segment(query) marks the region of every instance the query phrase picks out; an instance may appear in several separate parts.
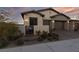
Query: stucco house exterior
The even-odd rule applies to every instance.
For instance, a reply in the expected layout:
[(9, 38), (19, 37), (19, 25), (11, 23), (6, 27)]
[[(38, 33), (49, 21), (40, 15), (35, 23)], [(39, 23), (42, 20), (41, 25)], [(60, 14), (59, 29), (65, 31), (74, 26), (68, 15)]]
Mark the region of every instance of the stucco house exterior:
[(79, 22), (78, 20), (73, 20), (68, 16), (55, 10), (52, 8), (46, 8), (48, 9), (36, 10), (35, 10), (24, 12), (21, 13), (24, 23), (25, 29), (25, 34), (36, 34), (36, 31), (42, 31), (40, 32), (45, 31), (49, 33), (51, 30), (59, 31), (63, 31), (61, 30), (66, 31), (74, 31), (74, 30), (79, 28), (78, 24), (79, 25), (78, 21)]

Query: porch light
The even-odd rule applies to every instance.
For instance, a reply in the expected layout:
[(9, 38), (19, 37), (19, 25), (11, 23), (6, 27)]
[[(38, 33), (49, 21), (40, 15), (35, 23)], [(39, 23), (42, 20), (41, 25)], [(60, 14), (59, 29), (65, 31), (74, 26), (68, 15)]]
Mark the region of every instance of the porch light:
[(29, 20), (24, 20), (26, 22)]
[(66, 22), (69, 23), (69, 21)]
[(56, 21), (53, 20), (52, 22), (54, 23)]
[(75, 28), (75, 23), (73, 21), (73, 28)]

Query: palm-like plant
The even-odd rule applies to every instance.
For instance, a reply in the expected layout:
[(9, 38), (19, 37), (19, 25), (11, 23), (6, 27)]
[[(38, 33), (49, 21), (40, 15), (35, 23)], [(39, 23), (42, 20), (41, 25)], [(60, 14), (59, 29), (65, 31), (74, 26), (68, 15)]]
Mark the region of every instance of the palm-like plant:
[(4, 10), (0, 10), (0, 22), (3, 22), (10, 19), (9, 17), (10, 13)]

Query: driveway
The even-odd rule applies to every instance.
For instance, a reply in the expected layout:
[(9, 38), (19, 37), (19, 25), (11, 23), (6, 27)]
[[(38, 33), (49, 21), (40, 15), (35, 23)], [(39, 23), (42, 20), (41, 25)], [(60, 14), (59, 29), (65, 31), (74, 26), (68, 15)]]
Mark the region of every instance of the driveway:
[(79, 37), (79, 31), (76, 32), (75, 30), (75, 32), (71, 31), (55, 31), (55, 33), (59, 34), (60, 41), (61, 40), (65, 40), (74, 39), (78, 39)]

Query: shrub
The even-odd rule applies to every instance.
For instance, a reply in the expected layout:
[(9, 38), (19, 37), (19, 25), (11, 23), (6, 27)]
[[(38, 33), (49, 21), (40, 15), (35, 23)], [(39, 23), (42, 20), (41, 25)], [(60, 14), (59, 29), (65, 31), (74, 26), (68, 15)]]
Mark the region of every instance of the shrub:
[(53, 41), (53, 37), (49, 37), (47, 38), (49, 41)]
[(48, 40), (51, 41), (55, 40), (55, 41), (59, 40), (59, 35), (55, 33), (48, 33)]
[(37, 41), (41, 41), (40, 42), (45, 40), (39, 36), (37, 39)]
[(59, 35), (54, 33), (53, 34), (53, 39), (58, 40), (59, 40)]
[(11, 23), (1, 22), (0, 23), (0, 38), (4, 38), (4, 36), (7, 40), (11, 41), (16, 39), (18, 39), (16, 38), (21, 36), (21, 33), (18, 28), (16, 24), (9, 22)]
[(24, 44), (24, 40), (23, 39), (20, 39), (16, 40), (16, 45), (20, 45), (19, 46)]
[(46, 39), (46, 38), (48, 35), (49, 34), (45, 31), (43, 31), (43, 32), (40, 36), (42, 37), (40, 38)]
[(43, 31), (40, 36), (39, 36), (37, 40), (40, 41), (44, 41), (47, 37), (48, 33), (44, 31)]
[(48, 33), (44, 31), (43, 31), (41, 35), (36, 39), (39, 41), (43, 41), (47, 39), (49, 41), (55, 41), (59, 40), (59, 35), (55, 33), (50, 32), (52, 33)]
[(4, 39), (0, 39), (0, 48), (4, 48), (8, 46), (8, 41)]
[(78, 29), (74, 29), (74, 31), (78, 31)]
[(39, 36), (41, 35), (41, 32), (40, 31), (36, 31), (36, 35)]

